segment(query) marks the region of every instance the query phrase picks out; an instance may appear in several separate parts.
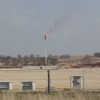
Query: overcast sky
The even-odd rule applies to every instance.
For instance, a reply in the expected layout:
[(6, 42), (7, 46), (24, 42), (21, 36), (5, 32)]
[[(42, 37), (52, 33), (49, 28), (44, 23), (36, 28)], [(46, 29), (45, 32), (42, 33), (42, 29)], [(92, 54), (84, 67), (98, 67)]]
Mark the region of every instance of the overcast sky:
[(47, 44), (47, 53), (56, 55), (65, 54), (77, 55), (92, 54), (95, 52), (100, 52), (100, 44), (99, 46), (100, 40), (100, 0), (0, 0), (0, 55), (8, 55), (15, 56), (19, 54), (24, 55), (34, 54), (36, 55), (38, 54), (44, 56), (44, 43), (45, 45), (44, 37), (44, 33), (52, 29), (51, 33), (48, 36), (46, 46)]

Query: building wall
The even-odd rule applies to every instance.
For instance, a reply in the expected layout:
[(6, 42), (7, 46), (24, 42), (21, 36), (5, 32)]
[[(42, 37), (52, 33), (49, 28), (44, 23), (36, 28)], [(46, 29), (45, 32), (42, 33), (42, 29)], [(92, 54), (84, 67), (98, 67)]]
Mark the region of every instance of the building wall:
[[(76, 76), (82, 76), (84, 79), (82, 83), (83, 88), (86, 89), (100, 89), (100, 68), (95, 68), (93, 69), (72, 69), (56, 70), (51, 70), (50, 73), (51, 83), (51, 87), (54, 87), (58, 90), (63, 89), (68, 89), (73, 88), (73, 84), (71, 78), (71, 77)], [(17, 91), (22, 90), (22, 86), (21, 82), (26, 81), (34, 81), (36, 85), (36, 91), (46, 90), (46, 89), (48, 85), (48, 80), (47, 71), (45, 70), (0, 70), (0, 82), (12, 82), (13, 84), (13, 91)]]

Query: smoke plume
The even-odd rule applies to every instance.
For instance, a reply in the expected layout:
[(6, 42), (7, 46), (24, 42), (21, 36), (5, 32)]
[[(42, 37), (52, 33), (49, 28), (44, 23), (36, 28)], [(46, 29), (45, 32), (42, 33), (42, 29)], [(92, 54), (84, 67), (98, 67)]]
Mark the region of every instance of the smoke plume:
[(48, 32), (49, 33), (51, 33), (56, 30), (56, 29), (61, 28), (61, 27), (65, 20), (65, 15), (61, 16), (58, 20), (55, 21), (53, 25)]

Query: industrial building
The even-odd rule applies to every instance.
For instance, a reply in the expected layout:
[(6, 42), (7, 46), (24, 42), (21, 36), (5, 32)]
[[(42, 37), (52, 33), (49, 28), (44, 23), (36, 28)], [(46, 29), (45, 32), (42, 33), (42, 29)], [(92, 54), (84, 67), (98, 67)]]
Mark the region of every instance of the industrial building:
[[(50, 70), (50, 87), (54, 89), (55, 90), (68, 90), (72, 89), (79, 90), (99, 90), (100, 88), (100, 68), (90, 68), (92, 69), (86, 68), (82, 68), (78, 69), (68, 69), (54, 70)], [(19, 91), (46, 91), (48, 86), (48, 75), (47, 70), (41, 70), (19, 69), (1, 69), (0, 72), (0, 89), (2, 90)]]

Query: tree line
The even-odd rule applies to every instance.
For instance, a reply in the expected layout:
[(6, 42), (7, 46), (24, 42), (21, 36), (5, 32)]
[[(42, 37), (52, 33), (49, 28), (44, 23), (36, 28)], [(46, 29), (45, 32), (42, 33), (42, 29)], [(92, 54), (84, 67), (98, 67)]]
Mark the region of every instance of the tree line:
[[(23, 55), (18, 55), (15, 57), (10, 56), (6, 56), (0, 55), (0, 67), (13, 68), (21, 68), (23, 66), (45, 66), (45, 57), (41, 57), (40, 55), (36, 55), (36, 56), (33, 54), (29, 55), (21, 56)], [(48, 55), (47, 59), (48, 65), (56, 65), (59, 58), (67, 58), (71, 55), (64, 55), (58, 56), (54, 56), (50, 54), (51, 55)]]

